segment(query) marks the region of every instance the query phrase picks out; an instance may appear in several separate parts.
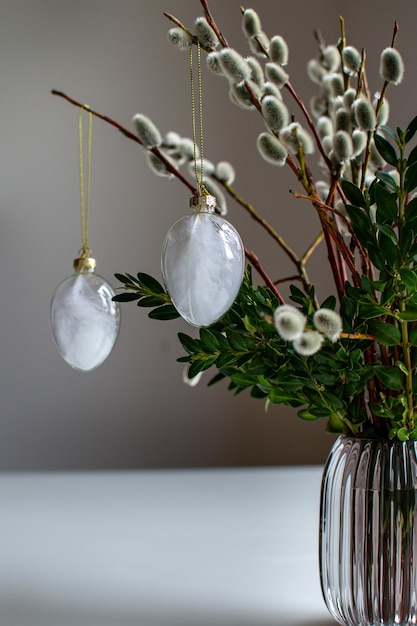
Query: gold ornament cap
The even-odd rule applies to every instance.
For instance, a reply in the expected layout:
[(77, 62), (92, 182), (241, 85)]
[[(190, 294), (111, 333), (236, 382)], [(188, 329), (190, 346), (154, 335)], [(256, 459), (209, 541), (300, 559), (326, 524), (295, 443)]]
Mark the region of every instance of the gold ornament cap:
[(80, 250), (79, 254), (81, 254), (79, 258), (74, 259), (73, 263), (73, 267), (76, 273), (94, 273), (96, 266), (96, 259), (91, 256), (91, 250), (88, 249), (87, 251)]
[(190, 201), (190, 208), (192, 208), (194, 212), (198, 213), (199, 212), (204, 212), (213, 213), (215, 209), (216, 205), (216, 197), (208, 194), (208, 195), (191, 196)]

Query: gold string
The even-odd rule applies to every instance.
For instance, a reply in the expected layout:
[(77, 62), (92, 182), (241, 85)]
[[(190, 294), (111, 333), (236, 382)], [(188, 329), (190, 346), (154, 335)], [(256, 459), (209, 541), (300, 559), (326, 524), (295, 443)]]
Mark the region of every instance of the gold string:
[(194, 87), (193, 56), (193, 47), (190, 45), (190, 73), (191, 95), (192, 121), (193, 143), (194, 171), (197, 184), (201, 195), (205, 196), (210, 194), (204, 186), (204, 161), (203, 138), (203, 112), (202, 89), (201, 62), (201, 51), (200, 42), (197, 42), (197, 70), (199, 109), (200, 164), (200, 173), (198, 172), (197, 161), (197, 144), (196, 117)]
[(89, 223), (90, 198), (91, 184), (91, 163), (92, 141), (92, 113), (88, 110), (88, 122), (87, 155), (87, 177), (86, 194), (84, 187), (84, 174), (83, 151), (83, 111), (85, 107), (81, 107), (79, 112), (78, 123), (79, 147), (79, 167), (80, 189), (80, 202), (81, 224), (81, 234), (83, 257), (90, 256), (91, 252), (88, 247)]

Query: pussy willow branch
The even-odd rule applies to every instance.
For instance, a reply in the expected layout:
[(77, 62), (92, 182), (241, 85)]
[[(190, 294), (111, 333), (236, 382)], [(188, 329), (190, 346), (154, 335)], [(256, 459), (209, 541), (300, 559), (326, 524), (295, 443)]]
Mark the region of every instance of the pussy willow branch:
[[(63, 98), (71, 104), (84, 109), (100, 119), (108, 123), (117, 129), (126, 137), (134, 141), (146, 149), (143, 145), (139, 138), (127, 129), (111, 118), (96, 111), (58, 90), (52, 90), (52, 94)], [(282, 304), (285, 301), (261, 264), (258, 257), (245, 248), (245, 254), (247, 259), (254, 267), (259, 274), (265, 281)], [(174, 167), (159, 148), (154, 148), (150, 151), (163, 161), (170, 173), (183, 183), (195, 196), (199, 193), (193, 186), (182, 174), (178, 169)]]
[(198, 191), (183, 175), (171, 162), (159, 148), (157, 147), (150, 149), (145, 148), (140, 140), (137, 136), (114, 120), (109, 117), (98, 112), (92, 109), (87, 105), (81, 103), (67, 95), (63, 92), (54, 89), (50, 92), (54, 95), (61, 97), (70, 103), (76, 106), (84, 109), (93, 115), (113, 126), (119, 130), (124, 136), (134, 141), (157, 156), (164, 164), (169, 172), (181, 181), (185, 185), (186, 185), (193, 195), (198, 195)]

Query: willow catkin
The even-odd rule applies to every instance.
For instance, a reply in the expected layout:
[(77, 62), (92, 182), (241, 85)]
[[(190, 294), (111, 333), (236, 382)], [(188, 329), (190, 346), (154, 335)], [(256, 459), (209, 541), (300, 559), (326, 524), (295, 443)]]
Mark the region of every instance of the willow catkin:
[(160, 146), (162, 143), (162, 139), (161, 135), (159, 131), (153, 122), (146, 116), (142, 114), (136, 114), (133, 118), (133, 122), (135, 126), (136, 132), (143, 146), (149, 149)]
[(285, 165), (287, 155), (287, 151), (283, 144), (273, 135), (271, 133), (263, 132), (257, 137), (257, 147), (260, 154), (264, 160), (271, 164), (276, 165), (281, 167)]

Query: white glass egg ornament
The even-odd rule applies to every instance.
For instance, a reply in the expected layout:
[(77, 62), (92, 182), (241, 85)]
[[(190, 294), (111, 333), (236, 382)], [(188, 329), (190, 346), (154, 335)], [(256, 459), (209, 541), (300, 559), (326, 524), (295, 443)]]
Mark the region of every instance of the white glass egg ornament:
[(162, 275), (169, 295), (176, 309), (185, 320), (193, 326), (202, 327), (209, 326), (221, 318), (232, 305), (238, 293), (243, 277), (245, 256), (242, 241), (236, 229), (226, 220), (214, 212), (216, 197), (209, 195), (190, 198), (190, 203), (194, 211), (177, 221), (167, 233), (162, 250)]
[(60, 284), (55, 290), (50, 307), (50, 320), (53, 336), (58, 350), (63, 359), (74, 369), (87, 372), (95, 369), (103, 363), (112, 351), (118, 335), (120, 324), (120, 308), (118, 303), (111, 300), (115, 294), (111, 286), (101, 277), (95, 273), (95, 260), (89, 257), (76, 259), (74, 263), (75, 273)]

